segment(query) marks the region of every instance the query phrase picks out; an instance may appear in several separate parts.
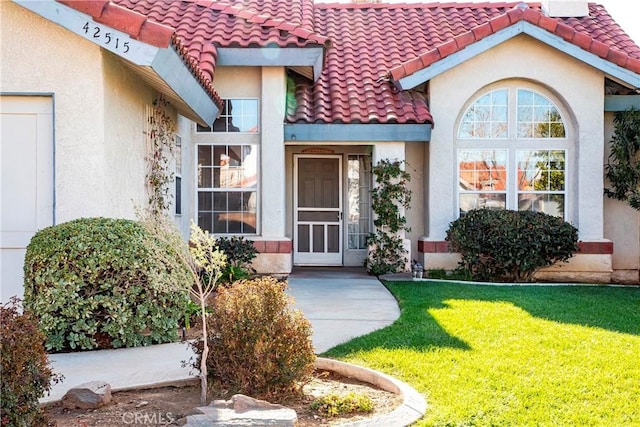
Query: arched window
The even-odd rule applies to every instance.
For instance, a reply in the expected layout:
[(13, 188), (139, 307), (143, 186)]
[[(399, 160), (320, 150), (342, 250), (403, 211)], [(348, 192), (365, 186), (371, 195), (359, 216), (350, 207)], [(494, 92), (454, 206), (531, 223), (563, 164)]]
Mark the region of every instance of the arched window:
[(472, 209), (481, 208), (541, 211), (564, 218), (567, 213), (567, 158), (570, 147), (567, 128), (561, 111), (549, 97), (533, 89), (519, 86), (514, 83), (484, 93), (470, 102), (460, 119), (457, 132), (458, 207), (461, 215)]

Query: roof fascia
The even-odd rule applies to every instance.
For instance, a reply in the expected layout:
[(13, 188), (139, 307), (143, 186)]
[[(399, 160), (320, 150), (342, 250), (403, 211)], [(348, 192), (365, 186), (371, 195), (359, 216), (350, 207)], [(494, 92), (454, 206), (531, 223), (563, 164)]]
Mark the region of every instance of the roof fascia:
[[(128, 34), (112, 28), (107, 25), (95, 22), (92, 17), (60, 3), (51, 0), (47, 1), (13, 0), (17, 4), (63, 27), (77, 35), (111, 52), (128, 63), (134, 71), (144, 76), (151, 70), (164, 84), (154, 84), (154, 80), (144, 79), (152, 86), (161, 92), (172, 91), (179, 98), (176, 106), (180, 113), (193, 120), (206, 125), (212, 124), (218, 114), (219, 110), (215, 103), (193, 75), (177, 52), (170, 46), (166, 48), (161, 48), (136, 40)], [(108, 32), (110, 37), (105, 37)]]
[(610, 112), (625, 111), (634, 108), (640, 111), (640, 95), (606, 95), (604, 105), (604, 112)]
[(203, 125), (211, 126), (215, 120), (219, 113), (219, 108), (185, 65), (182, 57), (174, 49), (161, 49), (155, 57), (151, 66), (160, 79), (164, 81), (186, 105), (190, 110), (191, 115), (184, 111), (182, 115)]
[(302, 142), (306, 141), (321, 142), (342, 142), (346, 143), (361, 142), (387, 142), (391, 141), (414, 142), (430, 142), (432, 124), (319, 124), (295, 123), (284, 125), (284, 142)]
[(314, 82), (318, 79), (322, 71), (324, 59), (324, 47), (295, 47), (291, 48), (267, 47), (261, 47), (259, 48), (218, 48), (218, 53), (216, 66), (308, 66), (313, 68)]
[(403, 90), (411, 89), (496, 46), (520, 34), (526, 34), (603, 72), (619, 80), (636, 88), (640, 87), (640, 75), (617, 65), (566, 41), (562, 38), (526, 21), (520, 21), (481, 40), (439, 61), (408, 76), (399, 79), (396, 83), (399, 88)]

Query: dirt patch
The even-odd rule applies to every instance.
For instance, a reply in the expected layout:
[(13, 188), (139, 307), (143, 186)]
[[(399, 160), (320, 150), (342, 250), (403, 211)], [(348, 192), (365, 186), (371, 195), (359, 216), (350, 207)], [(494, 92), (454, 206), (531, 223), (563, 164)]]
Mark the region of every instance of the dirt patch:
[[(199, 406), (200, 388), (194, 384), (181, 387), (166, 387), (151, 389), (114, 392), (111, 404), (95, 410), (65, 409), (59, 402), (48, 406), (44, 409), (57, 427), (125, 426), (130, 425), (177, 425), (178, 420), (188, 415), (199, 413), (194, 409)], [(354, 421), (374, 417), (391, 412), (403, 402), (401, 397), (374, 387), (369, 384), (344, 377), (329, 371), (315, 371), (313, 380), (304, 389), (304, 396), (294, 401), (285, 402), (284, 405), (293, 409), (298, 413), (299, 426), (304, 427), (339, 424), (345, 421)], [(374, 413), (358, 414), (332, 418), (325, 418), (308, 407), (315, 398), (333, 393), (340, 394), (348, 394), (349, 392), (362, 393), (370, 397), (374, 403)], [(210, 399), (216, 399), (213, 394)]]

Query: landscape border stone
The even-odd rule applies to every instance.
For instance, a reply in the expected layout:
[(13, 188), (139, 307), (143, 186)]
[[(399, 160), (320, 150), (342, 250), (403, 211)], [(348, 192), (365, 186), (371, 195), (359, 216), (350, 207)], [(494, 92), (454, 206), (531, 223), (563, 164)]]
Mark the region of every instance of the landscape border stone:
[(314, 365), (316, 369), (325, 369), (341, 375), (371, 384), (383, 390), (403, 396), (403, 403), (392, 412), (368, 419), (340, 424), (345, 427), (373, 427), (377, 426), (384, 427), (408, 426), (423, 417), (427, 409), (426, 399), (416, 390), (407, 384), (393, 377), (371, 369), (348, 363), (332, 359), (318, 357)]

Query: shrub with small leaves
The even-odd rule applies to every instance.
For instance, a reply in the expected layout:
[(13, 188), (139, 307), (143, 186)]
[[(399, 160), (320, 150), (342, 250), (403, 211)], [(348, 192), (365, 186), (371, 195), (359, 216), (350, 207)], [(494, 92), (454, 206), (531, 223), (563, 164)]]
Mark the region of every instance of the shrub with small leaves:
[(374, 409), (374, 405), (372, 399), (364, 394), (351, 392), (344, 395), (333, 393), (323, 396), (317, 398), (311, 403), (310, 408), (324, 415), (331, 417), (336, 417), (344, 414), (363, 413), (371, 413)]
[(216, 239), (216, 247), (225, 254), (227, 258), (227, 264), (225, 268), (222, 272), (221, 280), (227, 283), (231, 283), (238, 280), (248, 279), (253, 271), (251, 268), (251, 263), (258, 253), (252, 240), (246, 239), (242, 236), (238, 237), (227, 237), (223, 236)]
[(446, 239), (450, 244), (452, 250), (461, 254), (460, 268), (470, 271), (474, 280), (489, 281), (520, 282), (531, 281), (536, 271), (553, 263), (566, 261), (577, 251), (578, 231), (574, 226), (558, 217), (538, 212), (479, 209), (470, 211), (450, 224)]
[[(300, 311), (291, 309), (292, 299), (285, 292), (286, 284), (271, 277), (266, 277), (258, 279), (239, 281), (229, 288), (220, 288), (214, 299), (213, 310), (207, 321), (209, 350), (207, 365), (210, 378), (217, 388), (228, 390), (233, 393), (241, 393), (273, 401), (279, 401), (301, 392), (302, 386), (311, 380), (315, 358), (311, 337), (311, 325)], [(194, 346), (197, 357), (193, 367), (199, 368), (203, 342), (196, 342)]]
[(57, 383), (63, 378), (53, 373), (49, 366), (47, 356), (44, 347), (45, 336), (38, 328), (36, 320), (28, 313), (21, 313), (19, 300), (13, 297), (8, 303), (0, 306), (0, 342), (1, 364), (0, 425), (21, 427), (40, 426), (47, 425), (46, 415), (40, 409), (38, 399), (51, 390), (51, 383)]
[(40, 327), (47, 335), (46, 348), (53, 351), (86, 350), (101, 348), (131, 347), (177, 340), (178, 322), (185, 312), (192, 280), (186, 268), (174, 257), (165, 255), (175, 253), (167, 245), (153, 238), (138, 222), (121, 219), (97, 218), (83, 218), (43, 229), (34, 235), (27, 249), (25, 260), (25, 307), (37, 315)]

